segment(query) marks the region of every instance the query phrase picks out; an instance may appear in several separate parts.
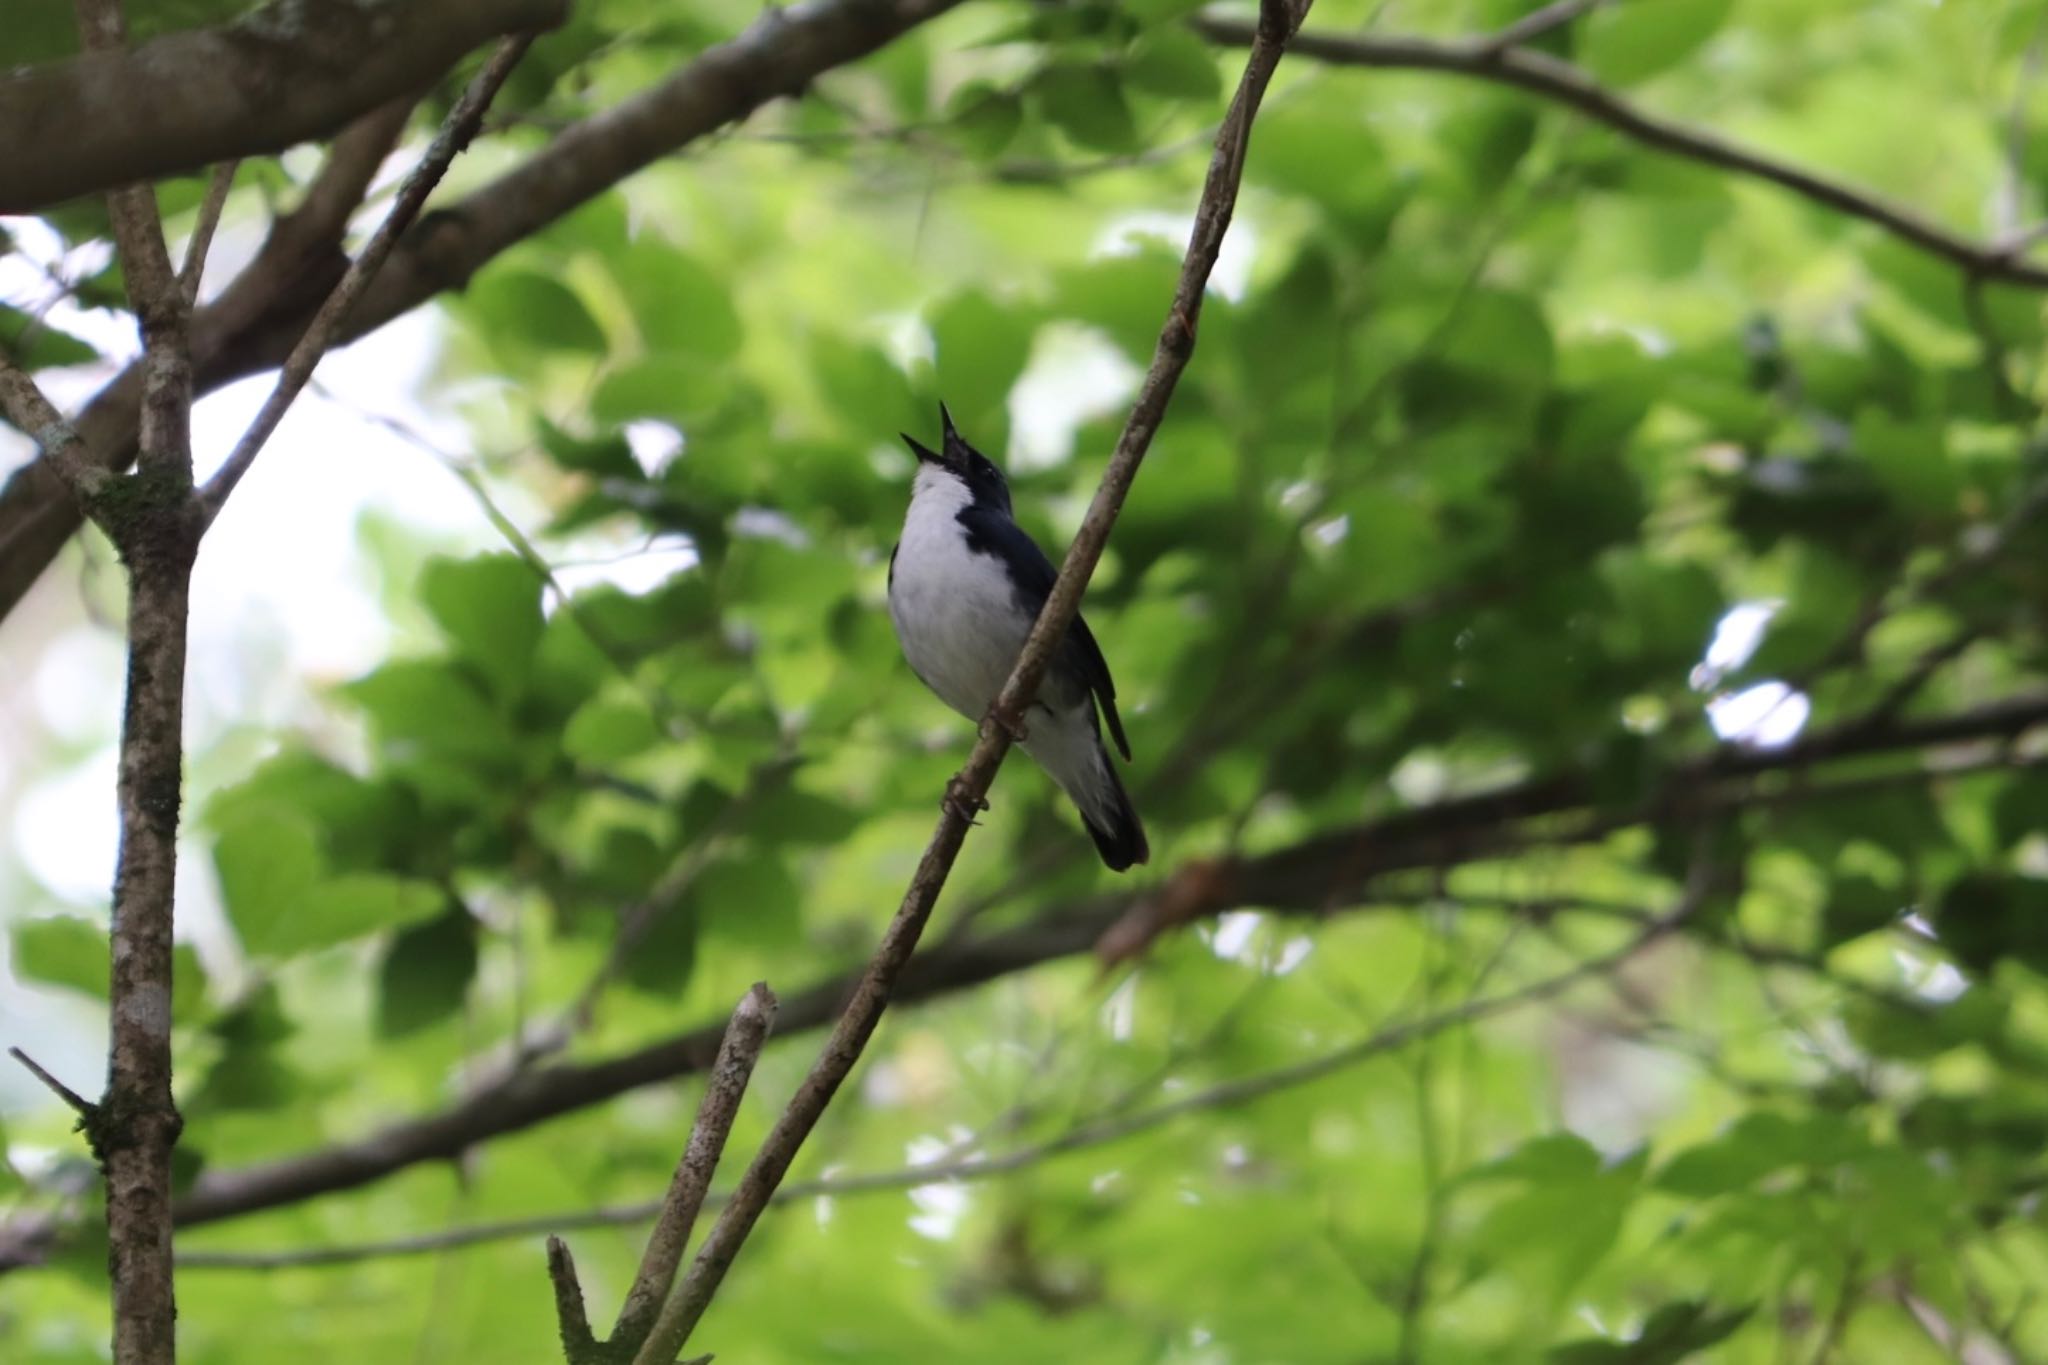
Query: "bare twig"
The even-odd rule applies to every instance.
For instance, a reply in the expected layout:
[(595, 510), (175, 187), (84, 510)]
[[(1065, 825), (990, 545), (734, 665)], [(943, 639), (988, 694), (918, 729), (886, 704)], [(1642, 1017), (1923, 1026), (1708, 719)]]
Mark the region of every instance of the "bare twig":
[(20, 1064), (84, 1119), (90, 1120), (96, 1113), (96, 1106), (66, 1085), (53, 1074), (39, 1064), (18, 1046), (10, 1046), (8, 1052)]
[(1305, 12), (1281, 0), (1264, 0), (1260, 28), (1235, 98), (1218, 136), (1174, 299), (1140, 393), (1086, 516), (1013, 671), (981, 724), (978, 741), (966, 764), (949, 784), (941, 818), (902, 902), (819, 1058), (746, 1172), (638, 1358), (639, 1365), (657, 1365), (673, 1359), (691, 1332), (808, 1134), (864, 1050), (915, 947), (968, 829), (972, 809), (981, 806), (1056, 646), (1063, 640), (1140, 464), (1195, 346), (1195, 328), (1207, 283), (1233, 212), (1254, 116), (1283, 51)]
[(178, 279), (188, 308), (196, 301), (206, 259), (238, 167), (239, 162), (229, 161), (216, 166), (206, 197), (201, 206)]
[(473, 137), (493, 97), (534, 39), (531, 32), (505, 38), (450, 112), (436, 138), (402, 186), (389, 213), (313, 317), (283, 366), (277, 382), (258, 414), (201, 494), (204, 519), (211, 523), (310, 377), (347, 315), (456, 156)]
[(554, 1290), (560, 1336), (566, 1358), (573, 1365), (581, 1365), (597, 1354), (597, 1346), (590, 1326), (584, 1297), (570, 1250), (559, 1236), (549, 1236), (546, 1244), (548, 1269)]
[[(1777, 185), (1846, 216), (1874, 224), (1915, 247), (1989, 281), (2048, 288), (2048, 269), (2022, 261), (2007, 243), (1985, 244), (1957, 235), (1907, 209), (1859, 189), (1687, 125), (1649, 113), (1603, 87), (1577, 66), (1524, 47), (1494, 50), (1487, 41), (1447, 42), (1404, 36), (1300, 34), (1293, 46), (1298, 55), (1337, 65), (1439, 71), (1511, 86), (1568, 107), (1658, 150)], [(1197, 32), (1215, 42), (1241, 46), (1252, 42), (1256, 26), (1237, 18), (1205, 12), (1190, 20)]]
[[(706, 1086), (697, 1117), (609, 1342), (614, 1353), (637, 1352), (656, 1327), (750, 1078), (773, 1023), (777, 1002), (765, 983), (756, 983), (736, 1008)], [(675, 1359), (673, 1350), (663, 1361)]]

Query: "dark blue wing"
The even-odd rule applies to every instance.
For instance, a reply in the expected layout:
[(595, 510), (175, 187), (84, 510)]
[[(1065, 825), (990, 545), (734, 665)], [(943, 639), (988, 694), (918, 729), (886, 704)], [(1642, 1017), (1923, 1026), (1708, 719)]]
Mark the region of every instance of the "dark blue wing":
[[(957, 513), (971, 551), (995, 557), (1006, 566), (1021, 602), (1035, 615), (1042, 609), (1056, 580), (1057, 570), (1037, 544), (1009, 517), (991, 508), (971, 504)], [(1077, 671), (1099, 704), (1113, 740), (1127, 762), (1132, 756), (1115, 704), (1115, 688), (1106, 659), (1084, 618), (1077, 615), (1068, 633), (1060, 662)]]

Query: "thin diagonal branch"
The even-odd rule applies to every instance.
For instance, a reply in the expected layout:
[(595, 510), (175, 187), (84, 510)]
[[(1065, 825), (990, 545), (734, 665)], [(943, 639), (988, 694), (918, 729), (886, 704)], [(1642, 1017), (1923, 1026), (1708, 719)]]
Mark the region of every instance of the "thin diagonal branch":
[(492, 99), (536, 36), (529, 32), (505, 38), (450, 112), (436, 138), (404, 184), (386, 218), (317, 311), (285, 361), (277, 383), (258, 414), (201, 494), (204, 520), (212, 522), (308, 380), (348, 314), (456, 156), (474, 136)]
[(95, 1115), (96, 1106), (38, 1063), (19, 1046), (10, 1046), (7, 1051), (21, 1065), (79, 1115), (82, 1120), (89, 1119)]
[(196, 300), (207, 257), (238, 167), (238, 162), (231, 161), (222, 163), (215, 168), (206, 197), (202, 203), (179, 276), (179, 282), (187, 308), (191, 307)]
[[(1984, 280), (2048, 289), (2048, 269), (2022, 261), (2007, 243), (1984, 244), (1959, 235), (1876, 195), (1693, 127), (1645, 111), (1602, 86), (1579, 67), (1524, 47), (1494, 50), (1489, 41), (1443, 42), (1413, 36), (1301, 34), (1293, 45), (1299, 55), (1336, 65), (1445, 72), (1509, 86), (1569, 107), (1637, 141), (1667, 153), (1777, 185), (1843, 215), (1872, 224), (1915, 247)], [(1240, 47), (1253, 41), (1255, 26), (1238, 18), (1204, 12), (1191, 19), (1195, 31), (1214, 42)]]
[(664, 1365), (680, 1352), (806, 1138), (865, 1048), (923, 931), (969, 827), (971, 809), (983, 801), (1056, 648), (1063, 641), (1133, 481), (1193, 350), (1202, 299), (1234, 210), (1254, 117), (1284, 50), (1306, 11), (1281, 0), (1263, 0), (1259, 32), (1233, 102), (1221, 128), (1198, 206), (1178, 285), (1145, 380), (1091, 504), (1035, 625), (1006, 683), (983, 720), (974, 751), (949, 786), (941, 818), (901, 904), (819, 1058), (749, 1167), (637, 1358), (637, 1365)]
[(20, 368), (4, 351), (0, 351), (0, 412), (37, 446), (47, 467), (55, 471), (82, 512), (93, 505), (97, 495), (118, 476), (96, 460), (76, 428), (64, 418), (26, 371)]
[(777, 1002), (765, 983), (756, 983), (736, 1008), (707, 1083), (699, 1111), (608, 1345), (616, 1355), (638, 1351), (653, 1329), (668, 1296), (750, 1078), (773, 1023)]

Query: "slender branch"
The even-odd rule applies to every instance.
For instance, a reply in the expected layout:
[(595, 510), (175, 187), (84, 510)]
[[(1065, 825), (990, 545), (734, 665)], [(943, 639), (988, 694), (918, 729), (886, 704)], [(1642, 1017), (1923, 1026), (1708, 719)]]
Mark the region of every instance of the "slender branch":
[(436, 138), (404, 184), (385, 219), (312, 318), (286, 360), (274, 388), (257, 415), (201, 495), (204, 519), (211, 523), (312, 374), (343, 321), (456, 156), (472, 139), (491, 101), (535, 37), (529, 32), (505, 38), (450, 112)]
[(657, 1325), (750, 1078), (773, 1023), (777, 1002), (765, 983), (756, 983), (736, 1008), (708, 1080), (697, 1117), (608, 1344), (616, 1355), (639, 1351)]
[(1231, 108), (1220, 129), (1175, 295), (1146, 377), (1092, 503), (1016, 664), (980, 727), (979, 738), (966, 764), (949, 784), (939, 823), (888, 929), (818, 1059), (749, 1167), (636, 1360), (636, 1365), (663, 1365), (679, 1353), (814, 1125), (863, 1052), (907, 965), (971, 823), (971, 810), (981, 806), (1054, 651), (1063, 641), (1123, 503), (1195, 344), (1195, 328), (1204, 292), (1236, 203), (1253, 118), (1286, 44), (1306, 12), (1280, 0), (1263, 0), (1259, 33)]
[(207, 256), (238, 168), (238, 162), (227, 160), (216, 167), (200, 209), (179, 276), (179, 282), (187, 308), (191, 307), (196, 300)]
[(96, 1114), (96, 1106), (43, 1067), (18, 1046), (10, 1046), (7, 1051), (21, 1065), (85, 1120), (91, 1120)]
[[(1496, 51), (1488, 41), (1449, 42), (1404, 36), (1308, 34), (1299, 35), (1293, 47), (1300, 55), (1337, 65), (1438, 71), (1510, 86), (1571, 108), (1652, 148), (1776, 185), (1851, 218), (1871, 223), (1913, 246), (1986, 280), (2048, 289), (2048, 269), (2022, 261), (2007, 243), (1985, 244), (1957, 235), (1904, 207), (1857, 188), (1679, 122), (1645, 111), (1605, 88), (1577, 66), (1519, 46)], [(1198, 33), (1215, 42), (1241, 47), (1252, 41), (1256, 26), (1240, 19), (1204, 11), (1190, 21)]]
[(76, 428), (64, 418), (26, 371), (20, 368), (4, 351), (0, 351), (0, 408), (15, 427), (34, 442), (44, 457), (39, 463), (55, 472), (81, 511), (92, 506), (98, 495), (118, 476), (97, 461)]
[(574, 1365), (580, 1365), (598, 1354), (598, 1347), (591, 1329), (584, 1297), (570, 1250), (559, 1236), (549, 1236), (546, 1245), (548, 1270), (554, 1290), (560, 1337), (566, 1359)]

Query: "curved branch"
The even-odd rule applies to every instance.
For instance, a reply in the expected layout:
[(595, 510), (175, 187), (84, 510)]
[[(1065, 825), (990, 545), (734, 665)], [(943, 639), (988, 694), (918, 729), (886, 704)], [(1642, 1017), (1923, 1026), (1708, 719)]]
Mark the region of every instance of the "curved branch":
[[(1302, 34), (1294, 44), (1299, 55), (1338, 65), (1444, 72), (1509, 86), (1571, 108), (1646, 145), (1668, 153), (1774, 184), (1843, 215), (1873, 224), (1913, 246), (1957, 266), (1973, 278), (2048, 289), (2048, 269), (2024, 261), (2015, 243), (1984, 244), (1956, 234), (1900, 205), (1697, 128), (1647, 112), (1610, 91), (1578, 67), (1536, 51), (1515, 47), (1502, 48), (1487, 40), (1452, 42), (1402, 36)], [(1256, 25), (1242, 20), (1204, 13), (1190, 20), (1196, 32), (1216, 43), (1239, 46), (1251, 43)]]
[(0, 161), (0, 215), (29, 212), (101, 189), (191, 170), (213, 162), (281, 151), (302, 141), (327, 137), (377, 105), (428, 86), (466, 53), (493, 36), (558, 24), (567, 10), (566, 0), (336, 0), (318, 6), (276, 1), (230, 24), (172, 34), (130, 51), (102, 52), (0, 74), (0, 142), (10, 150)]

